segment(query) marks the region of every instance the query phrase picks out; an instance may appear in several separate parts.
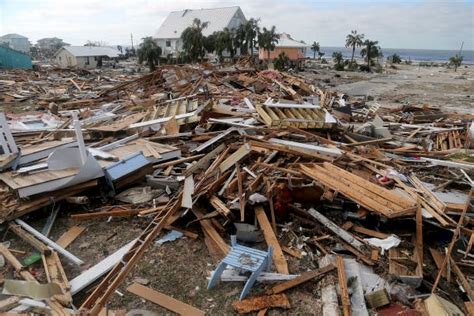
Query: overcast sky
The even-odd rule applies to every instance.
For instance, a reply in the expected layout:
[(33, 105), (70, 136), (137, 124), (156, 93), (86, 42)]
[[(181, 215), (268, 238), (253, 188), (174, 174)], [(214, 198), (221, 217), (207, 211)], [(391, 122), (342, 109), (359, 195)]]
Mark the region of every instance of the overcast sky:
[(459, 49), (463, 40), (465, 49), (474, 49), (474, 0), (419, 1), (415, 0), (394, 1), (388, 0), (361, 1), (315, 0), (242, 0), (238, 1), (192, 0), (0, 0), (0, 35), (8, 33), (18, 33), (26, 36), (34, 43), (40, 38), (57, 36), (74, 45), (82, 45), (88, 40), (106, 42), (111, 45), (130, 43), (130, 32), (134, 35), (135, 43), (143, 37), (153, 35), (170, 11), (240, 5), (247, 18), (253, 17), (260, 18), (263, 26), (275, 25), (278, 31), (290, 33), (295, 38), (310, 43), (318, 40), (322, 46), (344, 46), (345, 36), (350, 30), (355, 29), (365, 34), (367, 38), (378, 40), (381, 47), (390, 48)]

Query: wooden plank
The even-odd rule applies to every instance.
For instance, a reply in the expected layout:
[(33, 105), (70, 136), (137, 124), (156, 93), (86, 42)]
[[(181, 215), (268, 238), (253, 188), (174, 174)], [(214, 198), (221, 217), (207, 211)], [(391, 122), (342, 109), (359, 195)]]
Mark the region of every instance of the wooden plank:
[[(349, 221), (345, 223), (344, 222), (343, 228), (347, 230), (352, 230), (359, 233), (372, 237), (383, 239), (384, 239), (390, 236), (390, 234), (387, 234), (383, 233), (373, 230), (357, 225), (353, 224), (353, 223)], [(347, 228), (345, 227), (347, 224)]]
[(233, 153), (226, 159), (220, 164), (219, 168), (221, 172), (222, 173), (223, 173), (234, 165), (234, 164), (238, 162), (247, 155), (251, 152), (251, 148), (249, 144), (245, 143), (237, 150)]
[(169, 296), (152, 289), (144, 286), (137, 283), (134, 283), (128, 287), (127, 291), (132, 293), (143, 298), (163, 307), (176, 313), (180, 315), (191, 316), (203, 316), (206, 314), (204, 312), (192, 306), (182, 302)]
[(359, 251), (364, 251), (364, 244), (358, 240), (351, 234), (341, 228), (323, 215), (312, 208), (308, 209), (308, 214), (310, 215), (315, 219), (322, 224), (331, 231), (338, 236), (344, 241)]
[(43, 263), (48, 282), (53, 283), (57, 283), (61, 288), (63, 294), (59, 295), (55, 295), (54, 298), (58, 301), (64, 306), (69, 306), (72, 301), (72, 296), (70, 290), (71, 287), (65, 273), (57, 252), (53, 251), (50, 255), (42, 255)]
[(104, 211), (88, 213), (74, 214), (71, 215), (70, 218), (77, 221), (83, 221), (87, 220), (103, 218), (116, 217), (124, 217), (133, 216), (139, 214), (140, 209), (120, 209), (116, 210)]
[(323, 275), (337, 268), (331, 264), (322, 268), (312, 271), (308, 271), (303, 273), (299, 276), (291, 280), (284, 282), (273, 287), (267, 291), (267, 294), (276, 294), (281, 293), (287, 290), (306, 282), (310, 280)]
[(349, 297), (349, 293), (347, 285), (347, 280), (344, 265), (344, 260), (341, 256), (337, 256), (336, 259), (337, 268), (338, 274), (339, 285), (341, 293), (341, 298), (344, 316), (351, 316), (352, 312), (351, 307), (351, 302)]
[(290, 302), (285, 294), (277, 294), (273, 295), (269, 295), (253, 297), (239, 301), (237, 301), (232, 304), (235, 310), (240, 314), (244, 314), (258, 311), (264, 309), (273, 307), (274, 308), (282, 308), (287, 309), (291, 308)]
[[(436, 265), (438, 269), (441, 269), (441, 267), (443, 263), (444, 257), (439, 251), (435, 249), (430, 247), (429, 250)], [(446, 271), (443, 271), (442, 275), (445, 279), (446, 277)]]
[(289, 274), (288, 265), (281, 248), (276, 236), (262, 206), (257, 206), (255, 209), (255, 213), (260, 226), (263, 231), (265, 239), (267, 244), (273, 248), (273, 256), (272, 256), (276, 269), (280, 273), (285, 274)]
[[(203, 219), (205, 220), (200, 220), (201, 227), (204, 232), (208, 235), (210, 239), (212, 239), (216, 246), (219, 252), (220, 257), (225, 257), (230, 250), (230, 246), (225, 242), (214, 227), (209, 219)], [(196, 206), (191, 209), (195, 216), (199, 219), (201, 219), (204, 215), (201, 210), (198, 210)]]
[(422, 224), (423, 226), (422, 217), (422, 212), (421, 205), (418, 205), (417, 211), (416, 214), (416, 241), (415, 243), (417, 259), (418, 264), (417, 271), (418, 269), (417, 274), (419, 275), (423, 275), (423, 233)]
[(70, 229), (60, 236), (56, 242), (56, 244), (57, 244), (62, 247), (65, 248), (73, 242), (85, 229), (85, 227), (81, 226), (72, 226)]
[(28, 243), (38, 251), (43, 254), (49, 254), (51, 253), (51, 249), (46, 245), (31, 234), (23, 229), (22, 230), (21, 226), (11, 223), (9, 225), (9, 229), (13, 231), (15, 234)]
[(456, 227), (456, 229), (454, 233), (451, 241), (448, 247), (447, 253), (445, 259), (444, 257), (443, 263), (439, 271), (432, 288), (432, 293), (434, 293), (439, 282), (442, 274), (447, 265), (448, 261), (451, 257), (451, 253), (458, 238), (460, 234), (461, 230), (461, 226), (463, 226), (465, 217), (467, 212), (470, 207), (471, 200), (473, 192), (473, 188), (471, 188), (465, 204), (465, 206)]
[(221, 201), (217, 196), (213, 195), (209, 200), (209, 201), (214, 208), (222, 215), (226, 217), (228, 217), (232, 216), (232, 213), (230, 209), (228, 208), (227, 207), (224, 202)]
[(236, 169), (238, 188), (239, 203), (240, 213), (240, 218), (241, 222), (245, 222), (245, 206), (246, 202), (245, 200), (243, 186), (243, 177), (241, 172), (240, 165), (239, 163), (236, 163)]

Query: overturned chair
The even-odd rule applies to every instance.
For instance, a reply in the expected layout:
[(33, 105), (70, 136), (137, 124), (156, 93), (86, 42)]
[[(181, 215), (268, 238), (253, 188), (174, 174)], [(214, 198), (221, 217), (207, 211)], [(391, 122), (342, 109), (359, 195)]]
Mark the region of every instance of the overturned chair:
[(238, 269), (252, 272), (244, 287), (240, 296), (240, 300), (246, 297), (261, 272), (270, 270), (272, 265), (272, 248), (270, 245), (267, 252), (243, 246), (237, 244), (236, 237), (235, 235), (231, 237), (231, 249), (212, 274), (208, 284), (208, 289), (210, 289), (216, 285), (227, 265), (231, 266)]

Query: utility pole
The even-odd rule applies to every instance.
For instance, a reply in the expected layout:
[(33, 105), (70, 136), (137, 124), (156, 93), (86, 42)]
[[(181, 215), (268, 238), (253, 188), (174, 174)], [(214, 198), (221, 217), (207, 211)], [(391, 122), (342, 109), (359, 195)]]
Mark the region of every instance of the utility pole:
[(131, 35), (131, 40), (132, 50), (134, 50), (133, 38), (133, 34), (131, 32), (130, 37)]

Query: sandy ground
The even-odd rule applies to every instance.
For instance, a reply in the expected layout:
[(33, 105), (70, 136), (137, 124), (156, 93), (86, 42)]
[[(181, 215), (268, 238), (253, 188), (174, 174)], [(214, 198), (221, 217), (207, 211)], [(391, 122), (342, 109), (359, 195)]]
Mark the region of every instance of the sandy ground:
[(426, 104), (442, 108), (443, 110), (464, 113), (474, 113), (474, 65), (464, 65), (456, 71), (443, 67), (421, 67), (414, 65), (396, 65), (397, 69), (386, 68), (383, 73), (375, 73), (371, 74), (345, 71), (339, 72), (323, 69), (309, 70), (305, 73), (306, 77), (314, 79), (315, 84), (353, 96), (360, 95), (371, 96), (384, 107), (397, 107), (403, 104)]

